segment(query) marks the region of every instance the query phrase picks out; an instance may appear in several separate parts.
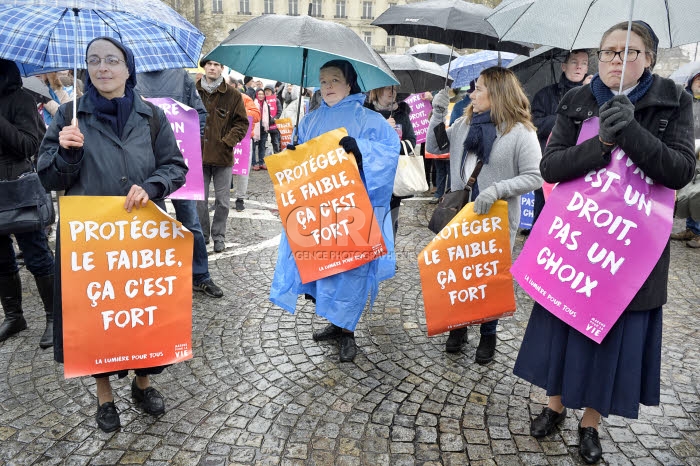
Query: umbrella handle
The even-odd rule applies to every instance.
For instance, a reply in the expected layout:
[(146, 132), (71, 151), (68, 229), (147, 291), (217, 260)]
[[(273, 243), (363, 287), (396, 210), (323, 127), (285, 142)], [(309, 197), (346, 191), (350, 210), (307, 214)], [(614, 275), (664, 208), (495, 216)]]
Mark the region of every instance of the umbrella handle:
[(296, 122), (294, 128), (293, 135), (294, 133), (293, 144), (297, 146), (299, 137), (298, 133), (298, 129), (300, 112), (301, 105), (303, 104), (302, 93), (302, 89), (304, 89), (305, 68), (307, 63), (308, 49), (304, 48), (303, 52), (302, 73), (300, 82), (299, 99), (296, 118)]
[(454, 40), (451, 45), (450, 58), (448, 62), (448, 67), (445, 82), (444, 88), (448, 90), (449, 71), (450, 73), (452, 57), (454, 52)]
[(624, 51), (623, 63), (619, 87), (619, 93), (622, 93), (626, 66), (627, 62), (627, 57), (629, 46), (630, 37), (631, 31), (631, 27), (634, 9), (634, 0), (631, 0), (630, 6), (630, 10), (628, 24), (626, 39)]
[(78, 40), (79, 35), (78, 32), (78, 27), (79, 23), (78, 19), (79, 9), (77, 8), (73, 8), (74, 15), (75, 35), (74, 63), (73, 84), (73, 120), (69, 123), (74, 126), (77, 126), (77, 88), (77, 69), (79, 49)]

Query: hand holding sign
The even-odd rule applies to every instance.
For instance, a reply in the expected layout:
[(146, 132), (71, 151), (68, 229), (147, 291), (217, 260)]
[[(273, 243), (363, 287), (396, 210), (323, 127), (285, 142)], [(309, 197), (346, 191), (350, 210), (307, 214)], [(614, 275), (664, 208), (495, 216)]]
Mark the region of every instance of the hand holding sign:
[(359, 153), (354, 139), (347, 137), (347, 132), (342, 128), (331, 131), (288, 150), (266, 157), (265, 162), (274, 187), (281, 219), (303, 283), (309, 282), (355, 268), (386, 254), (386, 249), (377, 220), (354, 159), (337, 142), (343, 139)]

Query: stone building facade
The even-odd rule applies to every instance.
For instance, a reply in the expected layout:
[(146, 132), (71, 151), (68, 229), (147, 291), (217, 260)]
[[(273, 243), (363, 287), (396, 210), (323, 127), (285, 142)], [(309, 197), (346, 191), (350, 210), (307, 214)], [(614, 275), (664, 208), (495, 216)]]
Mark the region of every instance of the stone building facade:
[[(411, 3), (405, 0), (196, 0), (165, 0), (169, 5), (201, 30), (207, 36), (202, 51), (205, 55), (227, 37), (231, 29), (236, 29), (249, 20), (263, 14), (300, 15), (307, 14), (311, 5), (311, 15), (320, 19), (338, 22), (353, 30), (379, 53), (402, 54), (413, 45), (422, 41), (401, 36), (389, 36), (383, 29), (370, 25), (373, 20), (393, 5)], [(261, 31), (261, 34), (274, 34), (274, 31)]]

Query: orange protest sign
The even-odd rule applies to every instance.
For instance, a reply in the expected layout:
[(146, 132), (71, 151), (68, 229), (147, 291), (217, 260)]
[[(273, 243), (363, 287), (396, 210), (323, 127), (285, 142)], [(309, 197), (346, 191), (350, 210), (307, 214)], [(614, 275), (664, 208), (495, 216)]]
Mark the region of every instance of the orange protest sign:
[(338, 141), (348, 134), (343, 127), (326, 133), (297, 146), (293, 151), (288, 150), (266, 157), (265, 162), (274, 187), (280, 216), (303, 283), (309, 282), (358, 267), (387, 253), (380, 229), (367, 193), (361, 179), (354, 157), (348, 154), (338, 145)]
[(513, 314), (515, 310), (514, 288), (510, 271), (511, 261), (509, 227), (506, 202), (499, 200), (492, 207), (487, 215), (476, 215), (473, 210), (473, 203), (467, 204), (447, 226), (421, 251), (418, 258), (428, 334), (430, 336), (465, 326), (492, 320)]
[(285, 147), (289, 144), (292, 144), (292, 139), (293, 131), (294, 127), (291, 118), (276, 119), (277, 130), (278, 129), (280, 133), (281, 147)]
[(180, 224), (151, 203), (128, 214), (124, 208), (125, 197), (64, 196), (59, 199), (64, 358), (64, 374), (66, 378), (130, 369), (151, 367), (170, 364), (192, 358), (191, 328), (192, 324), (192, 269), (193, 235)]

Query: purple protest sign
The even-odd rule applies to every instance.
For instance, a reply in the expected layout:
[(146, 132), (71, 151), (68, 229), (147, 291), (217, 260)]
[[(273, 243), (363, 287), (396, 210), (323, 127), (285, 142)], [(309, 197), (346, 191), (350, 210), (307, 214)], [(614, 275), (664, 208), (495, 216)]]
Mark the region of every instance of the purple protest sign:
[[(558, 184), (549, 197), (521, 253), (511, 268), (512, 276), (530, 296), (558, 318), (598, 343), (601, 342), (648, 277), (667, 244), (673, 220), (674, 191), (655, 183), (643, 173), (621, 149), (616, 148), (607, 167), (589, 173), (584, 177)], [(598, 117), (584, 121), (578, 143), (598, 136)]]
[(429, 118), (432, 108), (430, 101), (422, 99), (422, 94), (411, 94), (403, 101), (409, 105), (411, 112), (409, 117), (416, 137), (416, 143), (419, 144), (425, 143), (429, 124)]
[(180, 150), (189, 169), (186, 178), (185, 184), (168, 197), (172, 199), (204, 200), (204, 190), (200, 133), (199, 115), (196, 110), (170, 98), (147, 98), (146, 100), (163, 109), (171, 125)]
[(247, 132), (245, 136), (233, 149), (233, 153), (234, 163), (232, 167), (232, 174), (237, 175), (249, 175), (251, 159), (251, 137), (253, 125), (253, 119), (249, 116), (248, 118), (249, 124)]

